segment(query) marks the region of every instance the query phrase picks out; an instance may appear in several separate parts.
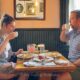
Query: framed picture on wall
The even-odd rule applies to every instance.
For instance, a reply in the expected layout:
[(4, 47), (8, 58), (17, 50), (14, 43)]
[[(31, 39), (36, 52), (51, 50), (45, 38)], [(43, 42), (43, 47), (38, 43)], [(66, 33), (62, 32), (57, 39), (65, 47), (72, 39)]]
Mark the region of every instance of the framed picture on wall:
[(44, 12), (44, 7), (43, 9), (44, 5), (41, 1), (39, 5), (40, 5), (40, 12)]
[(33, 20), (31, 19), (36, 20), (44, 20), (45, 18), (45, 0), (14, 0), (14, 18), (16, 19), (20, 19), (18, 20), (23, 19), (25, 19), (28, 20), (26, 19), (30, 20), (28, 19)]
[(26, 6), (26, 15), (36, 15), (35, 12), (34, 6), (35, 8), (34, 3), (27, 3)]

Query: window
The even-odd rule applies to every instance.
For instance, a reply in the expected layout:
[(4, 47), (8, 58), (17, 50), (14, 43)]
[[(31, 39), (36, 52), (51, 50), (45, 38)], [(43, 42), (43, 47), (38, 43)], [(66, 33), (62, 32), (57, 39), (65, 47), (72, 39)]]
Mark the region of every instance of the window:
[(74, 10), (80, 10), (80, 0), (69, 0), (69, 15), (71, 11)]

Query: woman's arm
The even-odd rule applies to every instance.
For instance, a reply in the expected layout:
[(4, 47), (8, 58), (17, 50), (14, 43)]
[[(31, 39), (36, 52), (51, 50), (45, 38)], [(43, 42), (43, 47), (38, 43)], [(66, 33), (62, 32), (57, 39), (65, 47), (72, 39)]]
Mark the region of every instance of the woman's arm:
[(10, 40), (6, 38), (0, 45), (0, 54), (2, 54), (4, 50), (5, 49), (7, 44), (9, 41)]
[(8, 34), (4, 41), (0, 44), (0, 54), (2, 54), (5, 49), (8, 42), (13, 39), (17, 37), (16, 34), (16, 32), (11, 32), (13, 33)]
[(15, 55), (17, 55), (23, 53), (23, 49), (19, 49), (16, 53), (15, 51)]

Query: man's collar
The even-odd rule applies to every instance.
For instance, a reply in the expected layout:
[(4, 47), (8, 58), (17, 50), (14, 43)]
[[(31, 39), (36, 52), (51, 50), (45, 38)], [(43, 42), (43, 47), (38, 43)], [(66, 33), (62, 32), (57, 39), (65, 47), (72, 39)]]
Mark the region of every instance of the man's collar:
[(76, 30), (72, 30), (75, 32), (73, 33), (80, 34), (80, 29)]

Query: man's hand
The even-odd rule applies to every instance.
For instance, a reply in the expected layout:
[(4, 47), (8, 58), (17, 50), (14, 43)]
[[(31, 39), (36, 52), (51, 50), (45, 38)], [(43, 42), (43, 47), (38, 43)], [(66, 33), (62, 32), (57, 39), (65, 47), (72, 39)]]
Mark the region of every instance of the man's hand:
[(80, 59), (78, 59), (72, 63), (74, 64), (79, 67), (80, 67)]
[(62, 31), (66, 31), (66, 27), (64, 23), (62, 26)]
[(66, 42), (70, 39), (69, 38), (66, 34), (66, 25), (64, 23), (62, 26), (62, 30), (60, 35), (60, 39), (62, 42)]

